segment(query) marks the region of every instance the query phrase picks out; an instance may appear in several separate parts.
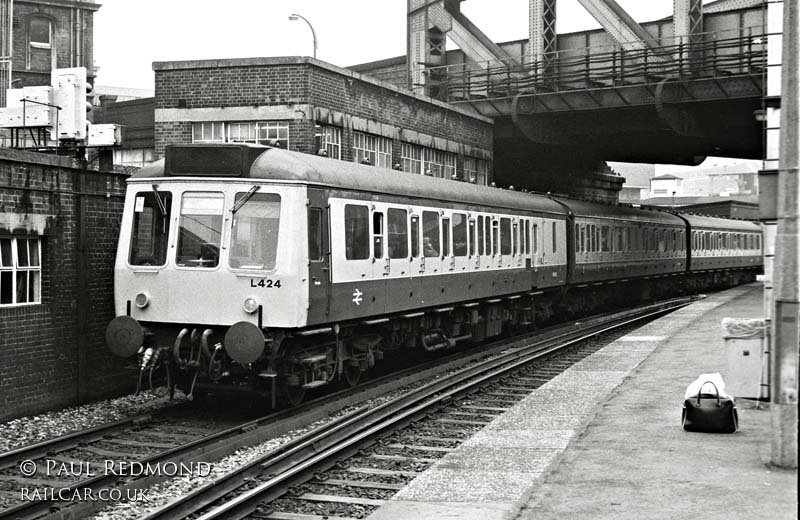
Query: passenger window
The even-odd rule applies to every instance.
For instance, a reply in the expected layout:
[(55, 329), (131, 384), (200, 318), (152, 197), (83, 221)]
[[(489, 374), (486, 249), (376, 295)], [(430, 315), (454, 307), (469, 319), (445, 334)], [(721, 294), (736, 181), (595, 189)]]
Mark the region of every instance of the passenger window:
[(576, 223), (575, 226), (575, 252), (578, 253), (581, 251), (580, 246), (580, 225)]
[(485, 229), (484, 231), (484, 217), (479, 215), (477, 222), (478, 229), (477, 233), (478, 235), (478, 255), (483, 255), (485, 247), (484, 246), (485, 241), (484, 238)]
[(491, 254), (499, 254), (499, 233), (500, 235), (499, 226), (500, 224), (498, 219), (494, 218), (491, 224), (492, 233), (491, 234), (492, 238), (491, 242), (492, 250)]
[(519, 252), (519, 235), (518, 233), (519, 229), (517, 221), (512, 221), (512, 231), (511, 235), (512, 241), (512, 254), (516, 256)]
[(402, 209), (390, 208), (387, 213), (388, 223), (388, 248), (389, 258), (396, 259), (408, 257), (408, 224), (407, 211)]
[(423, 230), (423, 253), (424, 257), (438, 257), (440, 253), (439, 219), (438, 212), (424, 211), (422, 220)]
[(345, 236), (346, 258), (349, 260), (361, 260), (369, 258), (369, 207), (360, 205), (351, 205), (349, 204), (345, 206)]
[(419, 257), (419, 217), (416, 215), (412, 215), (411, 218), (410, 232), (411, 238), (411, 255), (414, 259)]
[(452, 216), (453, 250), (453, 254), (456, 256), (462, 257), (467, 255), (468, 246), (467, 231), (467, 222), (466, 215), (458, 213), (454, 213)]
[(585, 226), (581, 224), (580, 228), (579, 241), (580, 239), (579, 251), (584, 252), (586, 251), (585, 234)]
[(373, 212), (373, 232), (374, 254), (374, 258), (379, 259), (383, 257), (384, 229), (384, 214), (381, 212)]
[(442, 256), (445, 257), (450, 256), (450, 218), (442, 218)]
[(315, 262), (322, 260), (322, 209), (318, 208), (309, 208), (308, 225), (308, 241), (309, 261)]
[(604, 253), (610, 251), (609, 236), (609, 231), (608, 226), (601, 226), (601, 248)]
[(538, 224), (533, 224), (533, 248), (534, 254), (538, 254)]
[(526, 220), (525, 222), (525, 226), (524, 230), (525, 234), (525, 253), (529, 255), (531, 253), (530, 234), (530, 228), (531, 224), (530, 221)]
[(556, 222), (552, 222), (552, 252), (555, 253), (557, 252), (557, 245), (556, 226)]
[(474, 256), (476, 247), (476, 224), (474, 219), (469, 219), (469, 256)]
[(167, 242), (169, 233), (172, 193), (164, 191), (158, 191), (158, 193), (150, 192), (138, 193), (135, 197), (133, 224), (129, 262), (132, 265), (160, 266), (166, 264)]
[(512, 253), (511, 232), (511, 220), (508, 218), (500, 218), (500, 253), (503, 255), (509, 255)]

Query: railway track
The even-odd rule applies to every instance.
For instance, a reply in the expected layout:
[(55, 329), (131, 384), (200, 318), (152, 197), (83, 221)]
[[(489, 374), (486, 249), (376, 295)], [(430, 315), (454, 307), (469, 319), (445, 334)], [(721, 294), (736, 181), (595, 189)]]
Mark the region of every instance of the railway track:
[(684, 298), (618, 314), (610, 318), (573, 324), (543, 340), (518, 339), (506, 344), (505, 351), (409, 391), (377, 407), (363, 407), (322, 426), (148, 514), (146, 520), (197, 518), (204, 520), (252, 518), (279, 520), (320, 520), (324, 517), (363, 518), (378, 507), (406, 483), (517, 402), (576, 362), (599, 349), (598, 345), (576, 348), (579, 343), (593, 337), (645, 319), (658, 316), (690, 303), (691, 299)]
[[(88, 490), (119, 489), (123, 498), (171, 477), (170, 473), (132, 475), (120, 470), (111, 474), (101, 471), (88, 472), (84, 466), (67, 466), (94, 460), (135, 462), (162, 468), (169, 463), (197, 469), (197, 463), (216, 461), (242, 447), (259, 443), (326, 417), (333, 413), (371, 398), (410, 385), (419, 387), (391, 401), (392, 406), (385, 405), (368, 410), (359, 408), (314, 430), (216, 482), (217, 491), (210, 491), (200, 488), (180, 501), (155, 513), (151, 518), (181, 518), (201, 510), (220, 497), (241, 487), (241, 478), (251, 483), (265, 474), (261, 466), (268, 464), (267, 474), (277, 475), (305, 459), (309, 450), (315, 452), (344, 438), (357, 437), (367, 423), (396, 414), (394, 408), (407, 401), (417, 403), (424, 393), (441, 385), (435, 382), (420, 386), (420, 381), (464, 365), (473, 365), (457, 373), (479, 379), (480, 368), (500, 352), (503, 359), (513, 359), (520, 354), (522, 346), (542, 336), (534, 345), (542, 345), (597, 333), (588, 331), (606, 329), (605, 316), (588, 319), (582, 323), (556, 327), (518, 337), (510, 343), (506, 340), (482, 346), (474, 352), (462, 352), (366, 382), (365, 386), (341, 391), (313, 400), (296, 409), (285, 410), (226, 428), (189, 421), (186, 414), (161, 412), (138, 416), (70, 434), (0, 454), (0, 519), (81, 518), (107, 505), (105, 501), (74, 501), (40, 497), (19, 503), (21, 487), (60, 489), (65, 497)], [(483, 416), (500, 411), (501, 407), (476, 405), (474, 412), (457, 411), (453, 413)], [(27, 476), (21, 474), (22, 461), (34, 461), (37, 475)], [(370, 481), (363, 485), (349, 486), (379, 494), (386, 491)], [(623, 321), (637, 319), (628, 311), (612, 315)], [(53, 478), (45, 478), (49, 469), (64, 470)], [(659, 304), (650, 312), (667, 312), (662, 309), (666, 304)], [(672, 302), (672, 306), (689, 303), (687, 298)], [(400, 454), (385, 460), (394, 461)], [(17, 497), (17, 505), (9, 500)]]

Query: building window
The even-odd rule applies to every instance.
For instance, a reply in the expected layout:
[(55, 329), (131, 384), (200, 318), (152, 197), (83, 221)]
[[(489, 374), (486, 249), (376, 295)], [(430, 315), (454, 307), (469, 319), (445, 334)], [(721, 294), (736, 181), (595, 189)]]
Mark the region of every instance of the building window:
[(50, 20), (44, 18), (36, 17), (29, 20), (29, 40), (31, 47), (46, 49), (51, 49), (52, 29), (52, 25)]
[(385, 168), (391, 168), (392, 141), (387, 138), (355, 131), (353, 135), (353, 161), (377, 166)]
[(231, 142), (235, 143), (274, 144), (287, 150), (289, 143), (289, 126), (287, 122), (271, 121), (264, 121), (260, 122), (206, 122), (192, 123), (192, 143), (218, 143)]
[(13, 238), (0, 238), (0, 306), (6, 306), (41, 303), (41, 245), (39, 239)]
[(444, 178), (451, 179), (456, 177), (455, 154), (430, 148), (423, 148), (423, 163), (422, 167), (425, 174), (439, 178)]
[(420, 174), (422, 173), (422, 147), (415, 145), (406, 143), (402, 143), (401, 150), (402, 167), (403, 171), (411, 173)]
[(257, 134), (258, 138), (257, 143), (262, 144), (276, 144), (282, 148), (288, 149), (289, 143), (289, 125), (285, 122), (259, 122), (254, 124), (257, 126)]
[(113, 149), (114, 159), (114, 164), (121, 166), (129, 166), (142, 167), (154, 160), (154, 153), (153, 149)]
[(330, 126), (320, 126), (320, 153), (321, 155), (323, 150), (325, 155), (330, 158), (337, 159), (341, 159), (341, 128)]
[(488, 162), (484, 160), (472, 157), (464, 157), (464, 167), (463, 180), (474, 184), (483, 185), (487, 185)]

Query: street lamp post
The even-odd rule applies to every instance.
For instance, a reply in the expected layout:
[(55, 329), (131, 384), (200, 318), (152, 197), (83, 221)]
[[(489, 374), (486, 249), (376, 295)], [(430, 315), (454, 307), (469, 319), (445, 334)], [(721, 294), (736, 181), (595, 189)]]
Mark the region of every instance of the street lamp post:
[(299, 19), (303, 20), (309, 27), (312, 33), (313, 41), (313, 56), (316, 60), (317, 48), (317, 39), (315, 31), (311, 23), (304, 17), (298, 14), (291, 14), (288, 19), (291, 21), (295, 21)]

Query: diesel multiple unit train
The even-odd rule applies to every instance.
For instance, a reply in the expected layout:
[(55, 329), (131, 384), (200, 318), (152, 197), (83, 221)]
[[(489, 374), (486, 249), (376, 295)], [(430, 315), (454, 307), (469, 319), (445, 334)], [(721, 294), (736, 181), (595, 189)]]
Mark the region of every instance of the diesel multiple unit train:
[(761, 267), (761, 232), (756, 223), (578, 201), (431, 178), (256, 145), (168, 145), (164, 159), (146, 167), (129, 178), (115, 268), (116, 317), (107, 328), (108, 347), (119, 356), (138, 355), (142, 371), (165, 366), (172, 384), (186, 390), (250, 390), (298, 404), (306, 391), (341, 379), (352, 385), (389, 350), (413, 348), (433, 351), (451, 348), (463, 340), (477, 341), (548, 319), (553, 313), (573, 316), (609, 305), (752, 280)]

